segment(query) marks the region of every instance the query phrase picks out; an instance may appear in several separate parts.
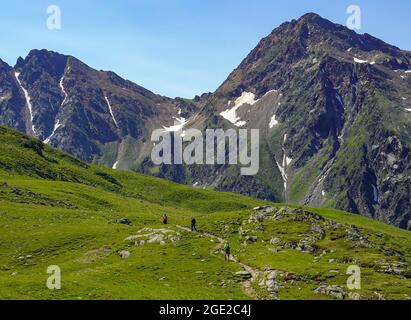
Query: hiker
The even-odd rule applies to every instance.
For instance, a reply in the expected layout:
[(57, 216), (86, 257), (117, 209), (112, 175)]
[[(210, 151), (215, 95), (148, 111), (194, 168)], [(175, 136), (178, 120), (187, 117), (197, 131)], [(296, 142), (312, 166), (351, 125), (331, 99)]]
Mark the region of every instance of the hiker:
[(168, 218), (166, 214), (164, 214), (162, 219), (163, 223), (163, 224), (167, 224), (168, 222)]
[(196, 219), (193, 217), (191, 220), (191, 230), (192, 232), (195, 231), (197, 232), (196, 223)]
[(226, 260), (230, 261), (230, 246), (228, 241), (226, 240), (224, 245), (225, 259)]

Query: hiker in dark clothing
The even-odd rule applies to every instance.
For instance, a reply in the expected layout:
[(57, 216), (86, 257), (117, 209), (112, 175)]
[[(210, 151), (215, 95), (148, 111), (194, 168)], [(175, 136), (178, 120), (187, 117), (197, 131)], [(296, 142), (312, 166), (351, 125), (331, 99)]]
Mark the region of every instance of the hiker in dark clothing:
[(197, 232), (196, 223), (196, 219), (193, 217), (191, 221), (191, 230), (192, 232), (195, 231)]
[(163, 223), (163, 224), (167, 224), (168, 222), (168, 218), (166, 214), (164, 214), (162, 219)]
[(225, 241), (224, 248), (225, 256), (225, 260), (231, 261), (230, 260), (230, 246), (228, 241)]

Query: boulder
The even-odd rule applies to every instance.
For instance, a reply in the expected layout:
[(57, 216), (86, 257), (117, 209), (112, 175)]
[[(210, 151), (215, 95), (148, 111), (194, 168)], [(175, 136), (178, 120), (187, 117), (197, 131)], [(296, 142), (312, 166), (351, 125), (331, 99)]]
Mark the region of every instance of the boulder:
[(144, 246), (145, 242), (144, 240), (140, 240), (135, 242), (135, 246)]
[(267, 280), (265, 284), (266, 284), (267, 290), (268, 291), (272, 293), (278, 292), (281, 287), (281, 285), (274, 280)]
[(129, 257), (130, 255), (130, 251), (126, 250), (121, 250), (123, 251), (119, 251), (118, 253), (122, 259), (125, 259)]
[(164, 242), (164, 235), (162, 234), (156, 234), (152, 235), (148, 240), (147, 243), (159, 243)]
[(280, 241), (281, 243), (281, 239), (277, 237), (272, 237), (270, 241), (270, 244), (274, 245), (279, 243)]
[(321, 228), (322, 227), (316, 224), (311, 225), (311, 229), (310, 227), (311, 232), (319, 234), (323, 239), (325, 237), (325, 233), (323, 229)]
[(274, 280), (276, 279), (278, 274), (277, 271), (271, 271), (267, 276), (267, 280)]
[(322, 285), (320, 286), (313, 291), (316, 293), (334, 297), (338, 299), (344, 299), (345, 293), (345, 292), (341, 287), (334, 285), (329, 286), (327, 285)]
[(248, 244), (257, 242), (258, 238), (257, 236), (246, 236), (244, 242), (244, 244)]

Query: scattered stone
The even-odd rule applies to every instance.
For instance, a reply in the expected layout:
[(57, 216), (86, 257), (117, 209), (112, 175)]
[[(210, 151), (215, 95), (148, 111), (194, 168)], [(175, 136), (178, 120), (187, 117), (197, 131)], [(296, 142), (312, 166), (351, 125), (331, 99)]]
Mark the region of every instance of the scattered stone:
[(160, 234), (156, 234), (154, 235), (146, 241), (148, 242), (146, 243), (159, 243), (164, 242), (164, 235)]
[(144, 240), (140, 240), (135, 242), (135, 246), (144, 246), (145, 242)]
[(275, 293), (278, 292), (281, 287), (281, 285), (274, 280), (268, 280), (265, 282), (267, 289), (267, 291), (271, 293)]
[(343, 225), (342, 224), (337, 222), (338, 223), (334, 223), (333, 228), (335, 231), (340, 230), (341, 229)]
[(401, 276), (408, 278), (411, 278), (411, 272), (410, 267), (407, 263), (399, 262), (395, 262), (389, 263), (385, 261), (383, 263), (377, 266), (377, 271), (389, 274)]
[(246, 236), (244, 242), (244, 244), (249, 244), (257, 242), (258, 238), (257, 236)]
[(270, 272), (267, 276), (267, 280), (274, 280), (276, 279), (278, 274), (277, 271), (274, 271)]
[(313, 291), (316, 293), (334, 297), (338, 299), (344, 299), (345, 294), (344, 290), (340, 287), (335, 285), (327, 286), (329, 285), (322, 285), (320, 286)]
[(125, 259), (129, 257), (130, 255), (130, 251), (126, 250), (121, 250), (123, 251), (119, 251), (118, 253), (122, 259)]
[(355, 246), (358, 247), (371, 247), (371, 243), (370, 242), (366, 236), (362, 234), (358, 228), (354, 226), (352, 226), (346, 230), (347, 234), (347, 238), (354, 242)]
[(283, 244), (282, 248), (285, 249), (294, 249), (298, 246), (294, 243), (292, 242), (287, 242)]
[(375, 291), (373, 292), (377, 300), (385, 300), (385, 297), (380, 293)]
[(348, 296), (351, 300), (364, 300), (364, 298), (358, 293), (354, 292), (350, 292), (349, 291)]
[(325, 236), (326, 235), (324, 231), (321, 227), (321, 226), (314, 224), (312, 224), (311, 227), (311, 232), (316, 233), (320, 235), (320, 236), (322, 240)]
[(278, 237), (273, 237), (272, 239), (271, 237), (270, 244), (274, 245), (280, 243), (281, 241), (282, 240)]
[(149, 228), (145, 228), (138, 231), (136, 235), (132, 235), (126, 238), (125, 237), (125, 241), (135, 240), (135, 246), (142, 246), (146, 244), (151, 244), (156, 243), (164, 246), (168, 242), (174, 243), (178, 242), (181, 238), (181, 234), (174, 230), (162, 228), (158, 229)]

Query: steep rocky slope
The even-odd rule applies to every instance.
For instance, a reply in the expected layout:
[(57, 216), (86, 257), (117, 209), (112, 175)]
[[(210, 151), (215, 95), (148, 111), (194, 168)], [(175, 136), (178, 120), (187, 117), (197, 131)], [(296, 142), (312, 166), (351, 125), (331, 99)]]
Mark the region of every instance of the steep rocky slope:
[(180, 112), (191, 112), (190, 106), (186, 107), (184, 100), (174, 100), (157, 95), (129, 81), (124, 80), (112, 72), (96, 71), (75, 58), (44, 50), (32, 50), (25, 59), (19, 58), (14, 69), (1, 62), (1, 112), (0, 123), (32, 135), (53, 146), (70, 153), (86, 161), (92, 161), (120, 168), (133, 168), (144, 148), (146, 138), (156, 128), (173, 124), (172, 117), (177, 117)]
[(359, 35), (343, 26), (336, 25), (315, 14), (308, 14), (297, 20), (285, 23), (263, 39), (214, 94), (208, 97), (197, 120), (193, 121), (193, 126), (213, 127), (260, 128), (260, 171), (256, 177), (240, 177), (238, 172), (229, 168), (187, 168), (189, 180), (205, 186), (211, 185), (221, 190), (229, 190), (272, 200), (314, 205), (330, 206), (358, 213), (406, 228), (410, 227), (411, 207), (410, 147), (411, 143), (411, 78), (410, 53), (387, 44), (367, 34)]

